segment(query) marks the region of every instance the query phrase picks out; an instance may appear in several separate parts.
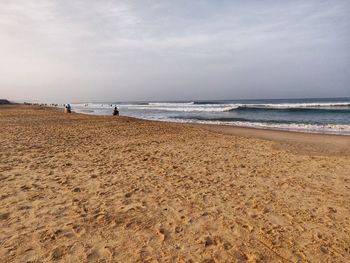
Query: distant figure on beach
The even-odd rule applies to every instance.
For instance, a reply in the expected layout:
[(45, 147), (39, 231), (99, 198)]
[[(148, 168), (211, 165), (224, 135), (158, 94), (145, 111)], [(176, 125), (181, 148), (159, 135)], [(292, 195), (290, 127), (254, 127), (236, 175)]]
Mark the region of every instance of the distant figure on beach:
[(117, 107), (115, 107), (113, 112), (113, 116), (118, 116), (119, 115), (119, 111), (118, 111)]
[(71, 113), (71, 108), (70, 104), (67, 104), (65, 107), (65, 112), (67, 113)]

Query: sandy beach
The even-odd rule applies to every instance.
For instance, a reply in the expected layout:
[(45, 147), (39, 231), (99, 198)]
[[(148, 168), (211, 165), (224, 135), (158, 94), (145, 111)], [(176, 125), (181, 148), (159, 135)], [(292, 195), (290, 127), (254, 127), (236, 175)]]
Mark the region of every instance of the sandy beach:
[(319, 135), (216, 126), (192, 125), (146, 121), (123, 117), (65, 114), (59, 110), (29, 106), (0, 106), (0, 262), (216, 262), (350, 262), (350, 136)]

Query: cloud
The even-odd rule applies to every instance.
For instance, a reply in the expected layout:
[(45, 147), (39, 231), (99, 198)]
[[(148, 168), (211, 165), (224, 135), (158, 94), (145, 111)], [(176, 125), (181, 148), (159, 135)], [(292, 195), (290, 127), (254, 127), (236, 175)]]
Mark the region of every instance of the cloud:
[[(122, 99), (140, 99), (155, 96), (159, 99), (186, 99), (186, 95), (201, 98), (212, 96), (213, 84), (220, 98), (251, 97), (258, 85), (265, 96), (294, 96), (307, 88), (310, 92), (304, 96), (323, 94), (330, 96), (350, 95), (348, 87), (349, 78), (345, 71), (350, 65), (349, 51), (350, 43), (350, 3), (344, 0), (324, 1), (215, 1), (204, 0), (200, 1), (106, 0), (13, 0), (0, 2), (0, 54), (1, 58), (0, 69), (4, 74), (0, 77), (0, 92), (11, 98), (27, 97), (43, 99), (56, 97), (61, 100), (104, 100), (115, 96)], [(308, 76), (307, 72), (313, 72), (318, 78)]]

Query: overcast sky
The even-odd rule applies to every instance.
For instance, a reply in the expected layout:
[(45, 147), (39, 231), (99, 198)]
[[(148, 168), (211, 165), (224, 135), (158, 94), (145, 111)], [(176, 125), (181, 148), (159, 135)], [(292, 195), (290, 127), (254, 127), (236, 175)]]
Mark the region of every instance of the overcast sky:
[(318, 97), (330, 97), (350, 96), (350, 0), (306, 0), (300, 1), (258, 0), (254, 1), (214, 0), (193, 1), (183, 0), (117, 0), (0, 0), (0, 97), (16, 100), (33, 100), (66, 102), (89, 101), (214, 99)]

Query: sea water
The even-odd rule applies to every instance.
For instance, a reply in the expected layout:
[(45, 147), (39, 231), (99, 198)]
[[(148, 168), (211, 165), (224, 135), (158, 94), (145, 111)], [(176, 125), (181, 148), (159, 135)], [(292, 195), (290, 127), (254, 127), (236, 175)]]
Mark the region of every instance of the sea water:
[(320, 99), (294, 99), (252, 100), (210, 100), (188, 101), (128, 102), (114, 102), (86, 103), (72, 104), (72, 110), (81, 113), (103, 115), (111, 115), (115, 105), (117, 106), (121, 115), (151, 120), (178, 122), (218, 124), (247, 127), (295, 131), (337, 134), (350, 135), (350, 98), (337, 98), (327, 99), (324, 98)]

